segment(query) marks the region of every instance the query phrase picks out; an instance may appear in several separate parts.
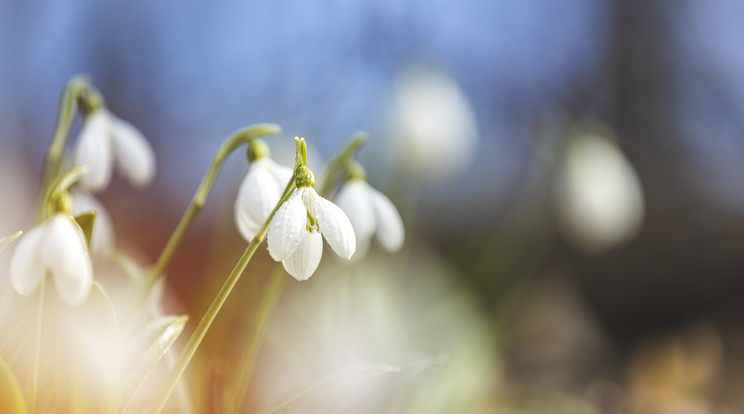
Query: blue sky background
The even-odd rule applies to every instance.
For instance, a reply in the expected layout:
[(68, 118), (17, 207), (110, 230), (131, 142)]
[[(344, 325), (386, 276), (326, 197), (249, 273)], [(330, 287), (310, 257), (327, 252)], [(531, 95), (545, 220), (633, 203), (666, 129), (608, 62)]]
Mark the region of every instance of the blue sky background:
[[(602, 83), (610, 43), (611, 13), (610, 1), (566, 0), (552, 2), (387, 0), (363, 2), (337, 0), (303, 1), (192, 3), (169, 1), (87, 2), (0, 1), (0, 144), (22, 149), (37, 171), (54, 124), (58, 94), (65, 83), (74, 73), (90, 73), (115, 113), (139, 126), (154, 143), (160, 168), (153, 191), (170, 190), (177, 205), (186, 204), (220, 142), (233, 130), (255, 122), (281, 123), (287, 138), (304, 134), (326, 158), (357, 128), (369, 131), (372, 139), (365, 152), (374, 177), (374, 157), (385, 144), (384, 118), (390, 106), (394, 77), (411, 65), (430, 65), (448, 73), (458, 82), (475, 109), (480, 134), (478, 156), (466, 174), (432, 192), (433, 200), (452, 195), (472, 201), (474, 208), (490, 212), (524, 182), (534, 160), (534, 133), (537, 123), (557, 121), (577, 105), (588, 114), (603, 96)], [(734, 1), (682, 2), (672, 17), (677, 47), (672, 53), (678, 71), (680, 124), (687, 133), (679, 137), (679, 147), (688, 152), (693, 175), (710, 194), (739, 209), (744, 203), (743, 190), (731, 185), (744, 174), (744, 142), (738, 114), (744, 109), (744, 53), (740, 50), (742, 6)], [(714, 104), (716, 87), (726, 90), (727, 114)]]

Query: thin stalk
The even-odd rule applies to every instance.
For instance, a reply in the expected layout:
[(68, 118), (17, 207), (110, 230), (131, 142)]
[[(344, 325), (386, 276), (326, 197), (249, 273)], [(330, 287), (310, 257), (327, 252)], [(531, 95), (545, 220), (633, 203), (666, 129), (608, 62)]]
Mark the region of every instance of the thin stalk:
[(22, 230), (17, 232), (11, 235), (5, 237), (1, 237), (0, 240), (0, 252), (1, 252), (11, 243), (23, 234)]
[(37, 313), (35, 339), (34, 350), (34, 357), (32, 377), (30, 405), (30, 412), (35, 414), (38, 389), (38, 382), (40, 362), (43, 317), (45, 288), (45, 278), (42, 278), (39, 291), (39, 297), (37, 307)]
[(333, 183), (334, 179), (345, 167), (359, 148), (366, 143), (368, 135), (366, 132), (361, 131), (357, 131), (342, 149), (338, 151), (336, 155), (329, 161), (325, 169), (319, 185), (317, 188), (319, 195), (327, 196)]
[[(87, 77), (79, 75), (72, 78), (68, 83), (60, 99), (57, 118), (54, 133), (46, 154), (42, 177), (41, 195), (43, 200), (47, 199), (47, 193), (49, 190), (49, 186), (60, 172), (64, 150), (72, 124), (78, 111), (78, 100), (85, 92), (89, 86), (89, 81)], [(38, 220), (42, 222), (45, 212), (45, 204), (41, 203), (38, 213)]]
[(247, 127), (236, 132), (223, 142), (190, 204), (157, 260), (146, 282), (145, 287), (135, 308), (135, 314), (144, 302), (148, 293), (157, 280), (163, 276), (163, 271), (170, 261), (175, 251), (186, 233), (191, 226), (205, 204), (211, 190), (223, 163), (229, 155), (242, 145), (262, 136), (269, 135), (278, 135), (282, 129), (276, 124), (255, 124)]
[(285, 278), (285, 273), (283, 268), (278, 262), (275, 266), (270, 279), (262, 297), (254, 327), (250, 335), (250, 340), (247, 351), (242, 354), (242, 357), (238, 364), (238, 376), (234, 390), (229, 412), (235, 413), (239, 412), (242, 406), (249, 379), (253, 370), (260, 346), (263, 341), (268, 323), (276, 306)]
[(157, 402), (151, 412), (158, 413), (162, 411), (169, 397), (215, 318), (221, 309), (230, 293), (239, 279), (266, 234), (269, 225), (279, 207), (288, 199), (294, 188), (294, 177), (292, 177), (286, 186), (282, 197), (276, 205), (269, 216), (248, 246), (233, 269), (189, 340), (170, 373), (165, 385), (158, 398)]
[[(287, 201), (295, 188), (295, 177), (293, 176), (287, 184), (281, 197), (256, 235), (252, 240), (238, 261), (189, 340), (174, 366), (158, 399), (151, 412), (156, 413), (161, 412), (167, 402), (170, 395), (181, 377), (211, 325), (263, 239), (275, 214), (282, 204)], [(366, 142), (366, 134), (357, 133), (329, 164), (328, 169), (323, 178), (321, 191), (328, 191), (330, 177), (334, 177), (345, 165), (359, 147)], [(305, 142), (296, 138), (297, 146), (295, 168), (306, 163), (306, 149)], [(223, 146), (217, 158), (222, 160), (239, 145), (239, 143), (227, 150), (221, 157)], [(209, 191), (208, 186), (202, 196), (202, 205)], [(198, 191), (194, 199), (198, 200), (202, 190), (203, 184)], [(209, 174), (205, 179), (205, 183), (209, 178)]]
[[(246, 352), (242, 354), (242, 357), (238, 365), (238, 377), (234, 390), (229, 412), (238, 413), (242, 407), (249, 380), (253, 370), (260, 346), (263, 341), (268, 322), (277, 304), (285, 276), (282, 266), (276, 264), (270, 280), (259, 305), (259, 310)], [(318, 187), (322, 196), (327, 196), (333, 182), (337, 175), (343, 171), (346, 164), (350, 161), (357, 150), (366, 142), (367, 136), (365, 132), (356, 132), (343, 149), (339, 150), (326, 167)]]
[(72, 356), (72, 348), (68, 341), (68, 346), (66, 348), (68, 355), (67, 361), (69, 379), (70, 413), (74, 414), (83, 413), (84, 409), (83, 397), (81, 385), (82, 377), (81, 379), (80, 367), (75, 363), (76, 359)]

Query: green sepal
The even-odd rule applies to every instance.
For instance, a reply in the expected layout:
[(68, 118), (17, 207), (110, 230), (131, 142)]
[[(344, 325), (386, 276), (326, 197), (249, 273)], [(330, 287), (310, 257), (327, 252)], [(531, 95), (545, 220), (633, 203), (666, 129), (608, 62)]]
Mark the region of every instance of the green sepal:
[(85, 237), (88, 249), (91, 249), (91, 244), (93, 228), (95, 220), (97, 214), (95, 210), (91, 210), (74, 217), (74, 220), (78, 225), (82, 231)]

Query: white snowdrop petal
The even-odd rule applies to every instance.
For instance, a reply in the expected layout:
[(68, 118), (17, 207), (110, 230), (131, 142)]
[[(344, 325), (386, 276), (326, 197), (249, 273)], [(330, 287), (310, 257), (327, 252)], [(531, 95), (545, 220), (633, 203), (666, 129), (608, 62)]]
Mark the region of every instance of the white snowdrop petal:
[(281, 196), (281, 191), (267, 164), (268, 159), (262, 159), (254, 162), (240, 187), (234, 206), (234, 213), (236, 225), (244, 238), (249, 241), (253, 238), (269, 215)]
[(336, 205), (344, 211), (351, 223), (356, 237), (357, 251), (354, 256), (362, 256), (364, 252), (359, 247), (368, 243), (374, 232), (376, 225), (375, 213), (367, 183), (362, 180), (351, 180), (344, 185), (336, 198)]
[(292, 276), (299, 281), (307, 280), (314, 273), (318, 266), (322, 255), (322, 238), (319, 232), (308, 232), (306, 231), (302, 241), (293, 254), (286, 259), (282, 261), (285, 269)]
[[(468, 164), (475, 154), (478, 144), (477, 120), (472, 106), (455, 79), (442, 72), (418, 69), (409, 71), (399, 78), (396, 88), (392, 119), (392, 144), (391, 149), (402, 167), (418, 175), (421, 179), (436, 182), (458, 175)], [(437, 163), (437, 168), (428, 168), (432, 163)]]
[(297, 189), (287, 201), (283, 203), (274, 216), (269, 228), (267, 238), (268, 249), (272, 258), (277, 261), (282, 261), (288, 258), (295, 250), (301, 242), (306, 232), (307, 220), (307, 212), (302, 202), (299, 191)]
[(282, 191), (293, 175), (293, 170), (290, 168), (283, 165), (279, 164), (272, 160), (267, 158), (266, 160), (270, 170)]
[(236, 205), (234, 212), (234, 218), (236, 226), (239, 232), (244, 239), (249, 242), (253, 239), (260, 229), (262, 224), (253, 221), (249, 215), (245, 214), (245, 212), (240, 210)]
[(321, 232), (333, 250), (340, 256), (348, 260), (354, 254), (356, 247), (356, 240), (353, 228), (351, 223), (343, 210), (331, 202), (316, 194), (316, 201), (315, 206), (317, 210), (317, 220)]
[(79, 306), (86, 300), (92, 284), (92, 268), (83, 233), (71, 217), (60, 214), (56, 214), (48, 223), (44, 235), (44, 239), (41, 243), (40, 255), (47, 268), (53, 276), (58, 293), (65, 302), (71, 306)]
[(101, 203), (92, 195), (83, 191), (77, 190), (73, 190), (72, 194), (73, 200), (73, 215), (76, 216), (91, 211), (95, 211), (96, 213), (91, 242), (91, 249), (94, 255), (99, 255), (106, 254), (111, 251), (114, 243), (114, 228), (110, 217), (107, 211)]
[(110, 128), (111, 124), (108, 113), (104, 110), (99, 110), (87, 117), (84, 123), (75, 145), (73, 157), (74, 166), (88, 165), (88, 171), (81, 178), (79, 182), (80, 187), (88, 191), (99, 191), (105, 189), (110, 180), (112, 163)]
[(403, 245), (405, 234), (403, 223), (399, 213), (391, 201), (382, 193), (372, 187), (368, 187), (373, 205), (376, 211), (377, 225), (377, 238), (382, 246), (387, 250), (391, 252), (398, 251)]
[(18, 241), (10, 263), (10, 280), (13, 287), (20, 295), (26, 296), (33, 292), (38, 286), (45, 274), (45, 269), (39, 254), (39, 248), (44, 236), (45, 224), (41, 224), (23, 235)]
[(135, 187), (145, 187), (151, 182), (155, 172), (155, 158), (153, 150), (149, 143), (140, 131), (131, 124), (112, 115), (111, 116), (111, 130), (117, 166), (123, 176)]

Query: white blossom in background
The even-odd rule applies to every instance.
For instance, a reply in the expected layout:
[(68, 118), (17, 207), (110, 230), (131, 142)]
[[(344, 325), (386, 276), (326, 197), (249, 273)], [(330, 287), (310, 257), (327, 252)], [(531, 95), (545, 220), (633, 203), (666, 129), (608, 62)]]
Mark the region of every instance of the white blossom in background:
[(325, 237), (332, 249), (340, 256), (348, 260), (354, 253), (356, 246), (354, 231), (349, 219), (339, 207), (317, 194), (313, 187), (298, 187), (290, 197), (277, 211), (269, 227), (267, 239), (269, 253), (274, 260), (282, 262), (286, 271), (298, 280), (307, 280), (315, 271), (320, 261), (323, 248), (321, 234)]
[(292, 170), (275, 162), (267, 156), (251, 162), (249, 170), (240, 187), (234, 206), (234, 217), (237, 228), (246, 241), (250, 242), (259, 230), (279, 200), (286, 185), (292, 176)]
[(88, 173), (80, 179), (79, 185), (83, 189), (90, 192), (99, 192), (107, 187), (111, 177), (114, 160), (120, 173), (133, 185), (140, 188), (148, 185), (154, 176), (155, 168), (155, 159), (153, 151), (149, 143), (138, 129), (129, 123), (117, 117), (104, 108), (99, 108), (86, 117), (74, 148), (73, 161), (74, 166), (85, 165), (89, 167)]
[[(437, 181), (457, 175), (468, 165), (474, 156), (478, 138), (477, 124), (472, 106), (454, 79), (442, 72), (431, 69), (412, 69), (402, 75), (396, 82), (391, 125), (391, 141), (389, 146), (393, 151), (391, 155), (396, 157), (398, 166), (424, 180)], [(430, 168), (432, 164), (436, 164), (438, 168)]]
[(335, 199), (336, 203), (348, 216), (354, 230), (357, 248), (354, 257), (359, 258), (365, 254), (369, 247), (372, 237), (376, 235), (378, 241), (388, 252), (396, 252), (402, 247), (404, 240), (404, 228), (402, 220), (398, 211), (393, 204), (384, 194), (370, 186), (365, 179), (351, 179), (345, 183)]
[(78, 306), (84, 303), (90, 291), (93, 279), (91, 262), (83, 232), (69, 215), (57, 213), (25, 234), (17, 241), (15, 250), (11, 258), (10, 269), (10, 278), (12, 286), (20, 295), (27, 296), (37, 289), (47, 273), (51, 274), (60, 297), (71, 306)]
[(91, 194), (75, 188), (71, 193), (73, 208), (73, 215), (77, 216), (90, 211), (96, 211), (96, 216), (91, 237), (91, 251), (95, 256), (108, 254), (112, 249), (114, 242), (114, 231), (111, 219), (107, 211), (101, 203)]
[(589, 131), (575, 135), (570, 139), (565, 163), (562, 168), (556, 193), (559, 218), (571, 241), (579, 247), (588, 252), (598, 252), (615, 246), (632, 238), (640, 229), (644, 213), (644, 201), (639, 180), (633, 168), (612, 139), (600, 132)]

